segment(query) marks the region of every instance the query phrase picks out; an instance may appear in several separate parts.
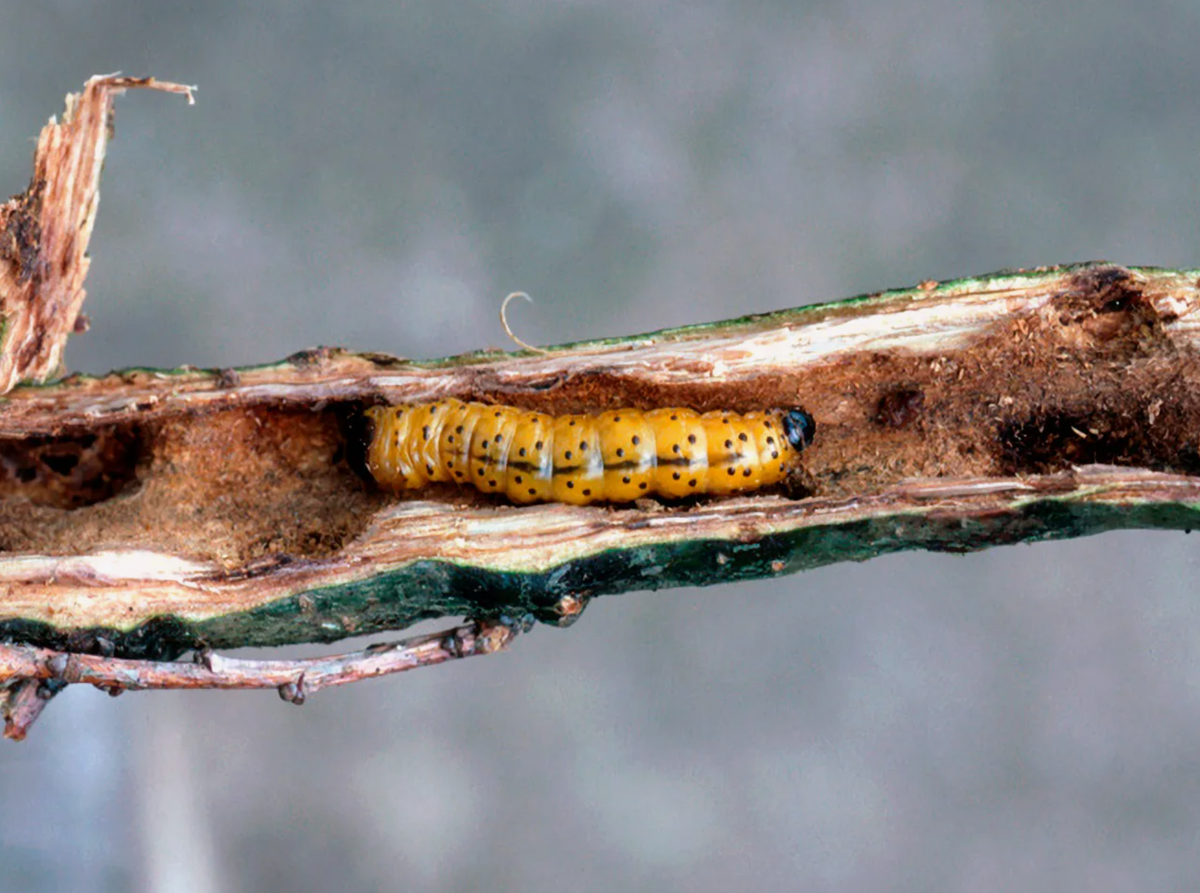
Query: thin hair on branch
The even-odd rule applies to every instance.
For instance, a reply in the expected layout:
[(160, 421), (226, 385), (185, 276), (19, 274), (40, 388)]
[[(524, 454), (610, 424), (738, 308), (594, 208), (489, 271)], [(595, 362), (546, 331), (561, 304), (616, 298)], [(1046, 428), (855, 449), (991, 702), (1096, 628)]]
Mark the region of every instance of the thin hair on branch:
[(507, 309), (512, 300), (520, 298), (531, 304), (535, 303), (531, 297), (526, 292), (512, 292), (503, 300), (500, 310), (500, 320), (507, 335), (516, 344), (525, 349), (538, 354), (549, 354), (547, 350), (529, 344), (514, 333), (507, 320)]

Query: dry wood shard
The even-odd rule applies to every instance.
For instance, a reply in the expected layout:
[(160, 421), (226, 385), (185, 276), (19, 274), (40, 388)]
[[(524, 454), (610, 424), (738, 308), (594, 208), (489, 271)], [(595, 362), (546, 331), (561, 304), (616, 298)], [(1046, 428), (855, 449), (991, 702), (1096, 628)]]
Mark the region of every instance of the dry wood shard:
[(87, 250), (99, 201), (99, 178), (111, 130), (114, 98), (132, 87), (186, 94), (192, 102), (192, 88), (149, 78), (132, 78), (113, 75), (90, 78), (81, 94), (68, 94), (61, 124), (53, 119), (42, 130), (35, 153), (34, 171), (28, 190), (0, 206), (0, 393), (7, 392), (21, 380), (42, 381), (60, 373), (62, 352), (69, 335), (87, 325), (80, 311), (86, 293), (83, 285), (89, 265)]

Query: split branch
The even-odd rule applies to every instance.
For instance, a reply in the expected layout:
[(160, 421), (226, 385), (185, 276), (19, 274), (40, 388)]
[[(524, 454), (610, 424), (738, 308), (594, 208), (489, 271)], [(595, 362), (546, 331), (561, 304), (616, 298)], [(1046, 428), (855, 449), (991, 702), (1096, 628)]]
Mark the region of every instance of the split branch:
[[(60, 687), (85, 682), (113, 691), (149, 687), (275, 687), (293, 701), (320, 687), (497, 650), (516, 632), (512, 624), (476, 625), (332, 659), (248, 662), (214, 655), (213, 649), (333, 640), (401, 628), (429, 618), (523, 616), (567, 626), (595, 595), (771, 576), (908, 549), (959, 551), (1127, 528), (1193, 529), (1200, 524), (1200, 273), (1099, 263), (992, 274), (682, 329), (510, 354), (487, 352), (426, 362), (332, 349), (306, 350), (279, 363), (238, 370), (132, 370), (12, 389), (0, 401), (0, 644), (0, 675), (10, 736), (19, 737)], [(555, 414), (669, 407), (739, 412), (801, 406), (816, 420), (816, 436), (785, 486), (738, 496), (583, 506), (521, 505), (446, 484), (396, 495), (376, 485), (364, 464), (365, 410), (377, 404), (430, 402), (447, 396)], [(0, 388), (53, 374), (66, 335), (76, 327), (112, 94), (130, 85), (189, 92), (160, 82), (99, 77), (69, 103), (63, 124), (44, 131), (31, 190), (0, 209)], [(199, 664), (176, 661), (189, 650), (205, 656)]]

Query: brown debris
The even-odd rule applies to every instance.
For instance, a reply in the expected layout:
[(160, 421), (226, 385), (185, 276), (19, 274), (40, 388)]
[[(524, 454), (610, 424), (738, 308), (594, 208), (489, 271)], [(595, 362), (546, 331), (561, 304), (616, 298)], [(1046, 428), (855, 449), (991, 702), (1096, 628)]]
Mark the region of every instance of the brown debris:
[(144, 88), (184, 94), (192, 101), (191, 87), (146, 78), (103, 76), (90, 78), (81, 94), (68, 94), (61, 124), (52, 119), (42, 130), (35, 153), (34, 170), (28, 190), (0, 206), (0, 393), (6, 393), (22, 380), (42, 382), (58, 373), (67, 336), (87, 326), (79, 311), (86, 294), (83, 283), (89, 266), (87, 249), (97, 210), (99, 178), (111, 129), (114, 98), (130, 88)]
[[(1200, 474), (1200, 364), (1193, 334), (1200, 301), (1197, 285), (1180, 274), (1101, 265), (1063, 272), (984, 293), (940, 287), (876, 308), (823, 307), (806, 318), (717, 331), (654, 337), (533, 356), (422, 366), (330, 349), (301, 352), (282, 364), (239, 370), (122, 373), (11, 392), (0, 416), (0, 561), (7, 555), (77, 556), (138, 548), (209, 565), (212, 585), (279, 574), (288, 579), (322, 561), (333, 575), (353, 544), (372, 556), (436, 557), (447, 553), (416, 528), (440, 529), (439, 511), (461, 518), (527, 511), (465, 489), (445, 486), (398, 496), (378, 491), (362, 468), (362, 408), (376, 402), (411, 402), (451, 395), (562, 413), (621, 406), (750, 409), (802, 404), (818, 421), (816, 441), (804, 452), (801, 486), (736, 503), (771, 505), (772, 499), (851, 500), (883, 495), (912, 480), (1049, 475), (1094, 463), (1175, 473)], [(547, 512), (632, 531), (659, 515), (697, 515), (696, 504), (657, 503), (629, 514), (602, 507), (582, 517), (553, 506)], [(365, 544), (360, 538), (380, 535), (381, 516), (403, 503), (415, 504), (404, 522), (387, 528), (398, 548)], [(852, 331), (870, 324), (867, 344), (830, 342), (832, 327), (843, 319)], [(977, 321), (952, 331), (965, 308), (987, 303)], [(803, 359), (810, 343), (823, 347), (824, 354)]]
[(338, 413), (251, 407), (175, 415), (147, 425), (106, 425), (65, 434), (0, 438), (0, 553), (80, 554), (108, 548), (143, 548), (219, 563), (230, 570), (270, 556), (321, 558), (332, 554), (364, 527), (380, 497), (369, 493), (345, 460), (345, 444)]
[(25, 501), (32, 505), (71, 509), (106, 501), (117, 495), (134, 481), (140, 449), (140, 432), (129, 426), (101, 426), (94, 429), (54, 436), (36, 435), (20, 438), (0, 438), (0, 504), (12, 501)]

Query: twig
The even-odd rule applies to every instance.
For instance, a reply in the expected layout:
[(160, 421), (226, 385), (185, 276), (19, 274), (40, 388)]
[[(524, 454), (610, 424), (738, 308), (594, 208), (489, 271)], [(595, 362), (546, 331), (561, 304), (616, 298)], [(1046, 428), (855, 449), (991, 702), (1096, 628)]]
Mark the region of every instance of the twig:
[(1, 705), (6, 723), (5, 737), (20, 741), (51, 697), (67, 684), (90, 684), (115, 695), (127, 690), (164, 689), (277, 689), (282, 699), (301, 705), (306, 696), (321, 689), (472, 656), (494, 653), (507, 647), (514, 637), (532, 627), (532, 618), (502, 618), (498, 621), (473, 621), (448, 630), (370, 646), (361, 651), (316, 658), (289, 660), (246, 660), (205, 652), (198, 653), (194, 662), (174, 662), (138, 660), (72, 653), (18, 644), (0, 645), (0, 682), (9, 684), (8, 693)]
[(5, 722), (4, 737), (12, 740), (19, 741), (24, 739), (29, 728), (41, 714), (48, 702), (64, 686), (48, 684), (45, 680), (33, 678), (15, 680), (0, 702), (0, 712)]

